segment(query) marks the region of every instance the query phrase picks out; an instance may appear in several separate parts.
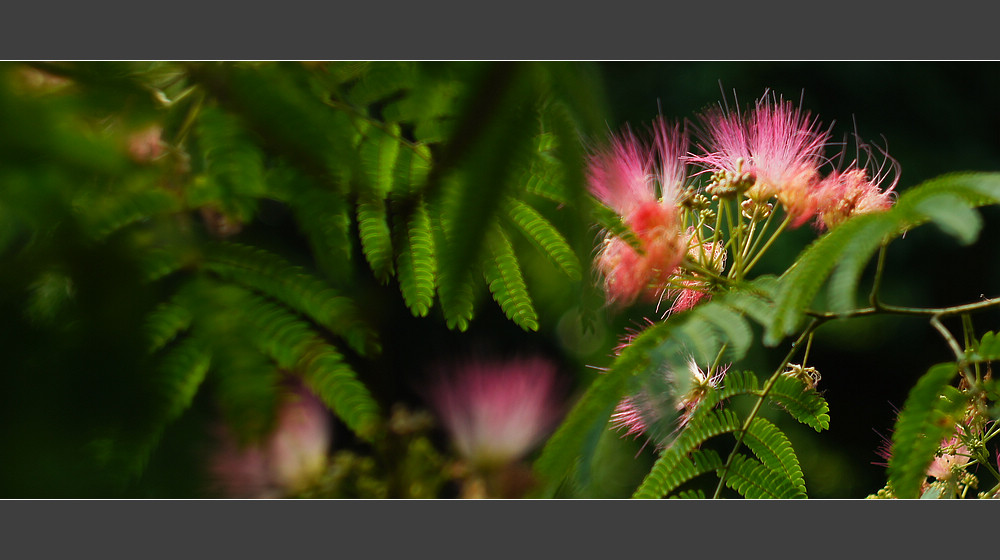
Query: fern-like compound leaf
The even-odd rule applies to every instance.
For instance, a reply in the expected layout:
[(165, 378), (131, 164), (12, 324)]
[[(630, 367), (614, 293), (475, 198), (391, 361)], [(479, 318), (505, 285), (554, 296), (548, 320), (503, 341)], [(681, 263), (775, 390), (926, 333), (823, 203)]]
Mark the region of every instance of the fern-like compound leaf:
[(796, 455), (790, 442), (785, 434), (773, 424), (764, 418), (758, 417), (751, 422), (744, 436), (743, 442), (768, 469), (773, 472), (783, 473), (799, 491), (798, 497), (806, 498), (806, 489), (802, 472)]
[[(851, 245), (850, 241), (859, 235), (870, 236), (873, 225), (883, 225), (886, 221), (885, 216), (880, 214), (868, 214), (849, 220), (814, 242), (802, 252), (793, 266), (782, 279), (782, 288), (778, 293), (775, 303), (776, 315), (765, 336), (765, 342), (772, 345), (777, 344), (785, 336), (797, 331), (805, 315), (805, 311), (810, 306), (833, 269), (846, 255)], [(876, 244), (883, 238), (877, 234), (871, 241)], [(879, 226), (880, 233), (885, 230)]]
[[(490, 92), (480, 98), (472, 96), (456, 123), (456, 130), (443, 156), (439, 173), (429, 180), (428, 188), (434, 191), (433, 200), (440, 200), (440, 216), (446, 241), (441, 245), (439, 290), (443, 309), (450, 324), (460, 328), (466, 320), (466, 303), (471, 297), (472, 272), (478, 267), (489, 232), (499, 212), (506, 193), (511, 187), (513, 170), (523, 167), (532, 155), (530, 142), (532, 130), (536, 128), (533, 112), (532, 88), (522, 65), (497, 66), (484, 75), (478, 87)], [(454, 305), (445, 303), (454, 297)]]
[(886, 212), (856, 216), (815, 241), (800, 254), (795, 263), (784, 276), (775, 300), (776, 317), (766, 330), (765, 343), (775, 345), (784, 337), (797, 331), (809, 307), (832, 272), (836, 270), (830, 286), (831, 304), (834, 311), (845, 312), (853, 308), (862, 271), (879, 246), (924, 223), (933, 222), (963, 243), (974, 241), (982, 221), (972, 209), (978, 206), (995, 203), (1000, 199), (1000, 173), (962, 173), (947, 175), (932, 179), (903, 193), (894, 208)]
[(353, 251), (353, 239), (351, 235), (352, 209), (342, 193), (329, 189), (323, 189), (307, 178), (295, 172), (289, 172), (270, 179), (270, 194), (288, 205), (301, 232), (307, 239), (320, 269), (333, 279), (346, 284), (352, 276), (354, 268)]
[(314, 393), (330, 407), (345, 424), (362, 438), (371, 439), (380, 418), (380, 408), (367, 389), (336, 348), (326, 343), (312, 331), (309, 325), (294, 315), (275, 304), (248, 294), (246, 308), (249, 322), (256, 328), (256, 341), (263, 352), (270, 357), (283, 369), (299, 374)]
[(798, 421), (811, 427), (818, 432), (829, 428), (830, 417), (828, 403), (814, 388), (810, 388), (803, 380), (786, 375), (781, 375), (775, 382), (768, 394), (769, 399), (779, 405)]
[(525, 330), (534, 331), (538, 330), (538, 317), (525, 284), (519, 263), (509, 239), (500, 227), (495, 227), (488, 242), (489, 255), (483, 264), (483, 271), (491, 293), (508, 318)]
[(396, 262), (397, 274), (401, 293), (407, 306), (415, 316), (426, 316), (433, 304), (436, 282), (437, 260), (431, 219), (425, 202), (419, 199), (404, 226), (400, 221), (396, 223), (396, 244), (399, 249)]
[(709, 394), (714, 397), (714, 402), (718, 402), (738, 395), (747, 395), (756, 394), (758, 390), (758, 381), (757, 377), (753, 372), (747, 371), (729, 371), (726, 375), (723, 382), (723, 387)]
[(670, 496), (671, 499), (706, 499), (707, 497), (704, 491), (699, 489), (700, 490), (686, 490), (679, 492), (675, 495)]
[[(681, 433), (661, 454), (646, 477), (633, 495), (634, 498), (658, 498), (663, 497), (694, 476), (721, 467), (723, 462), (713, 463), (710, 469), (707, 462), (703, 463), (706, 469), (693, 474), (691, 469), (681, 474), (691, 474), (690, 477), (677, 477), (675, 471), (697, 447), (712, 437), (740, 429), (741, 423), (738, 417), (728, 409), (714, 410), (701, 406), (691, 417)], [(719, 456), (713, 454), (717, 461)]]
[(414, 86), (418, 79), (418, 69), (416, 63), (412, 62), (380, 62), (367, 64), (359, 78), (347, 94), (348, 99), (354, 106), (366, 106), (390, 97)]
[(399, 125), (387, 125), (386, 131), (374, 126), (369, 127), (368, 132), (358, 148), (361, 165), (366, 177), (374, 198), (385, 199), (393, 189), (397, 162), (401, 148), (400, 132)]
[(963, 407), (965, 401), (954, 391), (948, 391), (952, 380), (959, 371), (955, 363), (947, 363), (934, 366), (920, 378), (910, 392), (898, 417), (894, 431), (888, 470), (890, 484), (895, 495), (901, 498), (918, 498), (921, 485), (926, 479), (926, 471), (942, 441), (954, 434), (955, 420), (952, 415)]
[(555, 264), (573, 280), (579, 280), (581, 272), (579, 260), (570, 245), (558, 230), (535, 209), (522, 201), (512, 198), (507, 198), (505, 206), (505, 210), (508, 217), (518, 228), (530, 240)]
[[(445, 267), (439, 262), (438, 285), (438, 294), (443, 314), (449, 329), (466, 330), (474, 314), (475, 294), (473, 288), (471, 270), (461, 267)], [(449, 237), (442, 220), (435, 220), (433, 230), (435, 247), (446, 253), (440, 259), (446, 259)]]
[(602, 433), (608, 429), (608, 421), (615, 406), (625, 393), (627, 369), (619, 368), (598, 376), (576, 403), (545, 446), (540, 456), (534, 464), (534, 468), (539, 475), (547, 495), (552, 496), (558, 488), (567, 482), (573, 483), (573, 477), (581, 462), (589, 460), (588, 450), (595, 448)]
[(191, 311), (176, 301), (172, 301), (158, 305), (146, 318), (146, 326), (150, 343), (150, 352), (159, 351), (192, 325), (193, 318)]
[(100, 240), (130, 225), (148, 220), (151, 218), (179, 211), (181, 207), (178, 197), (162, 189), (147, 188), (140, 191), (128, 193), (121, 196), (103, 197), (88, 203), (89, 208), (85, 216), (85, 227), (95, 239)]
[(361, 196), (358, 202), (357, 211), (358, 228), (362, 246), (366, 258), (376, 278), (383, 284), (387, 283), (393, 272), (393, 249), (385, 199), (367, 194)]
[(406, 145), (399, 150), (393, 174), (394, 193), (401, 196), (413, 195), (425, 186), (432, 163), (431, 151), (426, 144)]
[(176, 420), (191, 404), (207, 374), (212, 361), (201, 340), (193, 337), (187, 337), (169, 350), (161, 359), (158, 368), (157, 380), (161, 387), (160, 394), (164, 397), (163, 410), (161, 416), (164, 425)]
[(650, 475), (633, 497), (638, 498), (661, 498), (674, 490), (683, 484), (700, 475), (717, 470), (723, 466), (723, 462), (714, 450), (697, 450), (688, 456), (677, 453), (665, 454), (661, 456)]
[(379, 343), (373, 330), (362, 318), (361, 312), (354, 301), (303, 269), (292, 265), (278, 256), (263, 250), (232, 243), (221, 243), (208, 247), (208, 259), (203, 266), (222, 278), (241, 284), (281, 302), (345, 339), (352, 348), (363, 355), (379, 352)]
[(736, 454), (729, 467), (725, 481), (726, 485), (748, 499), (774, 498), (781, 499), (804, 497), (799, 490), (783, 473), (771, 470), (761, 463), (742, 454)]

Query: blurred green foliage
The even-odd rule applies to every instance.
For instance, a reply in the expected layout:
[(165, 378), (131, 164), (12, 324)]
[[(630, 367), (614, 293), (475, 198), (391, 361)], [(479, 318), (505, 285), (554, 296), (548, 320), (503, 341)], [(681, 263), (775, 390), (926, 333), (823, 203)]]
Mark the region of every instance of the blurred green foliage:
[[(216, 423), (226, 422), (246, 450), (272, 431), (289, 382), (304, 383), (334, 414), (341, 467), (355, 445), (361, 457), (383, 454), (381, 470), (398, 458), (408, 481), (374, 492), (384, 496), (435, 495), (434, 445), (447, 452), (446, 444), (418, 438), (405, 449), (387, 448), (389, 409), (402, 402), (427, 407), (419, 395), (427, 365), (456, 351), (431, 355), (432, 342), (469, 329), (475, 315), (499, 314), (525, 331), (552, 332), (574, 296), (594, 290), (581, 271), (589, 269), (591, 242), (582, 177), (583, 137), (599, 130), (605, 111), (594, 66), (556, 63), (36, 63), (0, 65), (0, 258), (4, 272), (0, 292), (8, 369), (4, 379), (0, 444), (7, 451), (0, 495), (15, 497), (203, 496)], [(563, 299), (541, 300), (532, 294), (536, 286)], [(578, 310), (593, 323), (600, 320), (594, 307)], [(343, 495), (366, 495), (357, 482)], [(583, 367), (572, 359), (563, 364), (568, 373)]]

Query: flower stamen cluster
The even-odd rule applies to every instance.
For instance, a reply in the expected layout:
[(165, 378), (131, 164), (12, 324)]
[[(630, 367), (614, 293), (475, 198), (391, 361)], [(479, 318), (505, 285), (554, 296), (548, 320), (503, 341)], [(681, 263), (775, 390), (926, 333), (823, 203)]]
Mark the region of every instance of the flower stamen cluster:
[[(882, 164), (876, 165), (871, 148), (859, 141), (859, 151), (869, 156), (863, 165), (857, 160), (824, 176), (821, 168), (830, 162), (823, 153), (830, 144), (830, 132), (809, 112), (771, 93), (760, 98), (749, 112), (741, 113), (719, 107), (699, 114), (697, 152), (688, 152), (689, 137), (680, 125), (668, 125), (662, 118), (654, 121), (652, 142), (643, 142), (630, 130), (612, 137), (609, 146), (594, 152), (587, 163), (589, 192), (617, 213), (635, 236), (631, 244), (621, 237), (607, 232), (594, 262), (602, 277), (608, 303), (627, 306), (641, 297), (647, 301), (660, 301), (665, 295), (674, 299), (669, 312), (688, 310), (726, 282), (713, 282), (713, 277), (742, 280), (783, 231), (814, 220), (819, 231), (830, 230), (855, 215), (888, 210), (892, 205), (899, 167), (882, 149)], [(778, 206), (784, 212), (776, 230), (771, 222)], [(701, 172), (688, 173), (690, 165), (703, 168)], [(702, 258), (691, 255), (694, 247)], [(699, 175), (706, 178), (697, 186)]]

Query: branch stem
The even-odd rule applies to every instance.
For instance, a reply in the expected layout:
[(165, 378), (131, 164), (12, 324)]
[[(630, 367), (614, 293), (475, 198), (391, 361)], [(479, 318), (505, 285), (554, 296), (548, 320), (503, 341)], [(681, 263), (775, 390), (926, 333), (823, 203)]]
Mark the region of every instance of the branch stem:
[(750, 425), (755, 419), (767, 396), (794, 356), (803, 342), (812, 336), (812, 333), (826, 320), (815, 318), (793, 344), (784, 359), (763, 387), (753, 408), (748, 415), (736, 436), (736, 442), (725, 463), (719, 470), (719, 482), (713, 495), (713, 499), (719, 498), (721, 491), (725, 484), (727, 474), (748, 430)]

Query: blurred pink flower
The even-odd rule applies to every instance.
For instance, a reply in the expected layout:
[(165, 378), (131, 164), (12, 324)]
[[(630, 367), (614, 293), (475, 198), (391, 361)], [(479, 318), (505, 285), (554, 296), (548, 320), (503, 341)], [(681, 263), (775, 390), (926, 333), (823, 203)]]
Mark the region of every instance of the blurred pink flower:
[(441, 370), (430, 388), (430, 399), (460, 455), (475, 467), (485, 469), (503, 466), (522, 458), (547, 436), (562, 412), (562, 406), (556, 365), (540, 356), (502, 361), (472, 361)]
[(140, 163), (149, 163), (162, 155), (165, 151), (165, 147), (162, 140), (162, 128), (158, 125), (152, 125), (142, 130), (133, 133), (128, 137), (127, 144), (128, 153), (135, 162)]
[(686, 174), (681, 156), (687, 144), (686, 134), (676, 125), (669, 125), (661, 119), (654, 123), (654, 149), (648, 149), (630, 131), (620, 136), (612, 136), (610, 147), (592, 154), (588, 166), (588, 184), (592, 194), (620, 215), (638, 239), (642, 251), (637, 251), (622, 239), (608, 234), (596, 258), (596, 266), (605, 279), (605, 289), (609, 302), (625, 305), (631, 303), (648, 288), (664, 285), (683, 259), (687, 242), (681, 229), (678, 201)]
[(216, 433), (219, 445), (211, 456), (209, 467), (215, 489), (222, 495), (232, 498), (272, 498), (281, 497), (300, 489), (320, 475), (325, 468), (331, 441), (331, 430), (326, 409), (319, 399), (302, 387), (298, 387), (289, 392), (287, 400), (280, 405), (272, 432), (261, 442), (247, 446), (241, 446), (227, 425), (219, 425)]
[(651, 168), (653, 164), (652, 153), (642, 145), (630, 130), (618, 136), (613, 135), (609, 146), (592, 154), (589, 159), (587, 171), (588, 183), (591, 193), (607, 206), (622, 216), (628, 215), (638, 206), (646, 202), (656, 202), (657, 198), (652, 180)]
[[(963, 433), (963, 429), (959, 424), (956, 428), (956, 435), (948, 439), (942, 440), (937, 454), (926, 470), (926, 475), (933, 477), (938, 480), (947, 480), (954, 475), (953, 469), (962, 468), (971, 461), (969, 450), (962, 444), (958, 434)], [(885, 461), (871, 463), (888, 468), (892, 455), (892, 438), (878, 434), (881, 441), (875, 453)]]
[[(666, 420), (673, 418), (673, 414), (662, 407), (671, 406), (678, 414), (677, 427), (684, 427), (709, 390), (719, 388), (728, 370), (728, 365), (721, 367), (710, 375), (699, 367), (692, 357), (680, 375), (688, 377), (679, 379), (672, 371), (667, 370), (663, 373), (667, 388), (684, 391), (676, 396), (666, 394), (653, 396), (646, 391), (621, 399), (611, 417), (611, 429), (625, 432), (622, 437), (644, 434), (650, 435), (650, 427), (660, 425)], [(665, 442), (655, 442), (659, 446)]]

